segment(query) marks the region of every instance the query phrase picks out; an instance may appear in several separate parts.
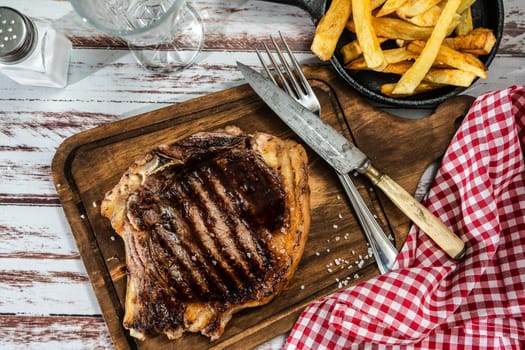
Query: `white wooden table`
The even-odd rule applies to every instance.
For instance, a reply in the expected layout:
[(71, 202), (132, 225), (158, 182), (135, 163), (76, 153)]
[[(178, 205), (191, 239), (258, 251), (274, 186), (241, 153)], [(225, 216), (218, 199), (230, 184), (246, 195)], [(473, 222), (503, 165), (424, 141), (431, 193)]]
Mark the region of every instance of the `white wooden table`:
[[(105, 349), (113, 346), (69, 227), (63, 213), (51, 179), (50, 164), (55, 151), (64, 139), (81, 131), (175, 103), (243, 84), (243, 80), (235, 65), (236, 60), (256, 65), (257, 59), (253, 50), (254, 44), (279, 30), (283, 32), (303, 63), (312, 65), (320, 63), (308, 51), (315, 27), (306, 12), (291, 6), (252, 0), (195, 0), (195, 5), (204, 17), (206, 28), (205, 50), (192, 67), (176, 75), (158, 76), (140, 68), (121, 42), (87, 27), (73, 11), (68, 1), (48, 0), (5, 0), (0, 4), (13, 7), (28, 15), (48, 19), (65, 32), (74, 44), (70, 66), (69, 85), (63, 89), (48, 89), (17, 85), (4, 76), (0, 76), (0, 349)], [(505, 0), (505, 32), (498, 54), (490, 68), (488, 80), (478, 82), (466, 92), (475, 96), (487, 91), (525, 83), (525, 2), (521, 0)], [(279, 339), (261, 346), (266, 349), (279, 347)], [(411, 115), (411, 111), (396, 110), (397, 114)]]

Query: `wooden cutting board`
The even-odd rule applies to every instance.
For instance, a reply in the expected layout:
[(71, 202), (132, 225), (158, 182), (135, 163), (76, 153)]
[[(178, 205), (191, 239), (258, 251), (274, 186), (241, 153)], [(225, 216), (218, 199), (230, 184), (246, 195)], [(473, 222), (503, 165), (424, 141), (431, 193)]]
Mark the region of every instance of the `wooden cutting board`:
[[(59, 147), (53, 160), (52, 173), (56, 188), (115, 345), (117, 349), (181, 349), (230, 348), (247, 349), (290, 330), (301, 311), (313, 300), (372, 277), (379, 273), (354, 214), (335, 175), (329, 166), (309, 149), (312, 224), (304, 255), (293, 279), (284, 292), (268, 305), (243, 311), (233, 317), (222, 337), (213, 342), (198, 334), (186, 335), (173, 342), (161, 336), (141, 342), (134, 340), (122, 326), (126, 274), (123, 244), (106, 219), (100, 215), (100, 204), (106, 192), (114, 186), (132, 161), (159, 144), (180, 139), (199, 131), (212, 130), (228, 125), (236, 125), (248, 132), (263, 131), (282, 137), (297, 138), (254, 93), (249, 86), (245, 85), (82, 132), (68, 139)], [(372, 107), (349, 90), (348, 86), (326, 67), (305, 70), (321, 102), (324, 119), (354, 142), (371, 158), (376, 167), (389, 175), (412, 194), (424, 169), (443, 154), (455, 130), (454, 123), (471, 104), (472, 98), (466, 96), (453, 98), (443, 104), (430, 116), (417, 120), (401, 119)], [(359, 176), (355, 178), (359, 190), (387, 234), (392, 236), (398, 249), (402, 246), (409, 228), (409, 220), (381, 194), (375, 192), (367, 180)]]

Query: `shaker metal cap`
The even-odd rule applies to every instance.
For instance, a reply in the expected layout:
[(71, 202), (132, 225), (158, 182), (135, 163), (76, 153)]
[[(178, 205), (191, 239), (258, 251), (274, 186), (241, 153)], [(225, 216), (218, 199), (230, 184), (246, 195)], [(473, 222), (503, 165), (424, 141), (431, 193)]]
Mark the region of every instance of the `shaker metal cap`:
[(13, 64), (25, 58), (34, 48), (36, 41), (35, 39), (36, 35), (35, 28), (31, 20), (13, 8), (7, 7), (0, 7), (0, 63)]

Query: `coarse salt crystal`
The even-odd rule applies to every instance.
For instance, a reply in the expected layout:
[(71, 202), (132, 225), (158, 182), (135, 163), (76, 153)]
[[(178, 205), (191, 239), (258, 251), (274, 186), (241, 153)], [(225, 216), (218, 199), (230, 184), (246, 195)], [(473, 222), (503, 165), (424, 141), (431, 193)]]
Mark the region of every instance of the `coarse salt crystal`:
[(334, 229), (337, 229), (338, 227), (337, 223), (336, 225), (335, 223), (333, 226)]

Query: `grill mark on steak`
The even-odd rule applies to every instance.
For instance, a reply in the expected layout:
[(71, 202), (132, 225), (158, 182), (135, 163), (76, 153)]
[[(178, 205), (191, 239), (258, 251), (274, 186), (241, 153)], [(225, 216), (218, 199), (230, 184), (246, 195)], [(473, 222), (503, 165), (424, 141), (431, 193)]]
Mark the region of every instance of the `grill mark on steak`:
[(197, 174), (206, 188), (212, 199), (222, 210), (217, 212), (218, 215), (230, 231), (237, 247), (256, 275), (261, 273), (264, 274), (270, 268), (269, 263), (268, 255), (272, 255), (270, 251), (261, 249), (257, 242), (257, 235), (249, 230), (238, 217), (237, 213), (234, 208), (234, 204), (228, 195), (223, 183), (219, 179), (216, 172), (213, 172), (210, 167), (207, 167)]
[[(179, 264), (184, 264), (188, 265), (191, 262), (195, 263), (196, 268), (198, 268), (200, 274), (207, 277), (206, 279), (208, 286), (211, 300), (212, 298), (228, 297), (228, 284), (235, 283), (227, 275), (223, 275), (216, 269), (214, 261), (209, 259), (207, 254), (201, 253), (192, 255), (192, 253), (205, 251), (198, 241), (193, 238), (189, 227), (183, 221), (180, 212), (172, 210), (172, 214), (166, 218), (169, 222), (167, 223), (169, 228), (168, 232), (176, 237), (178, 232), (181, 239), (176, 246), (175, 255)], [(184, 279), (184, 275), (180, 278)]]
[(179, 197), (182, 209), (182, 217), (190, 227), (192, 234), (190, 239), (197, 240), (201, 248), (201, 252), (193, 252), (193, 254), (204, 255), (217, 262), (217, 267), (221, 274), (229, 276), (229, 280), (233, 282), (228, 284), (229, 291), (242, 290), (244, 276), (239, 274), (229, 256), (226, 256), (217, 244), (215, 239), (209, 235), (201, 215), (201, 211), (198, 206), (188, 187), (187, 181), (182, 181), (175, 186), (178, 192), (175, 195)]
[(240, 252), (238, 244), (234, 234), (228, 225), (222, 219), (223, 214), (219, 206), (212, 199), (210, 193), (204, 191), (204, 188), (197, 178), (193, 178), (187, 182), (195, 192), (201, 205), (203, 219), (203, 223), (221, 251), (227, 255), (231, 261), (231, 265), (240, 273), (245, 277), (244, 281), (251, 281), (255, 278), (251, 270), (245, 256)]

